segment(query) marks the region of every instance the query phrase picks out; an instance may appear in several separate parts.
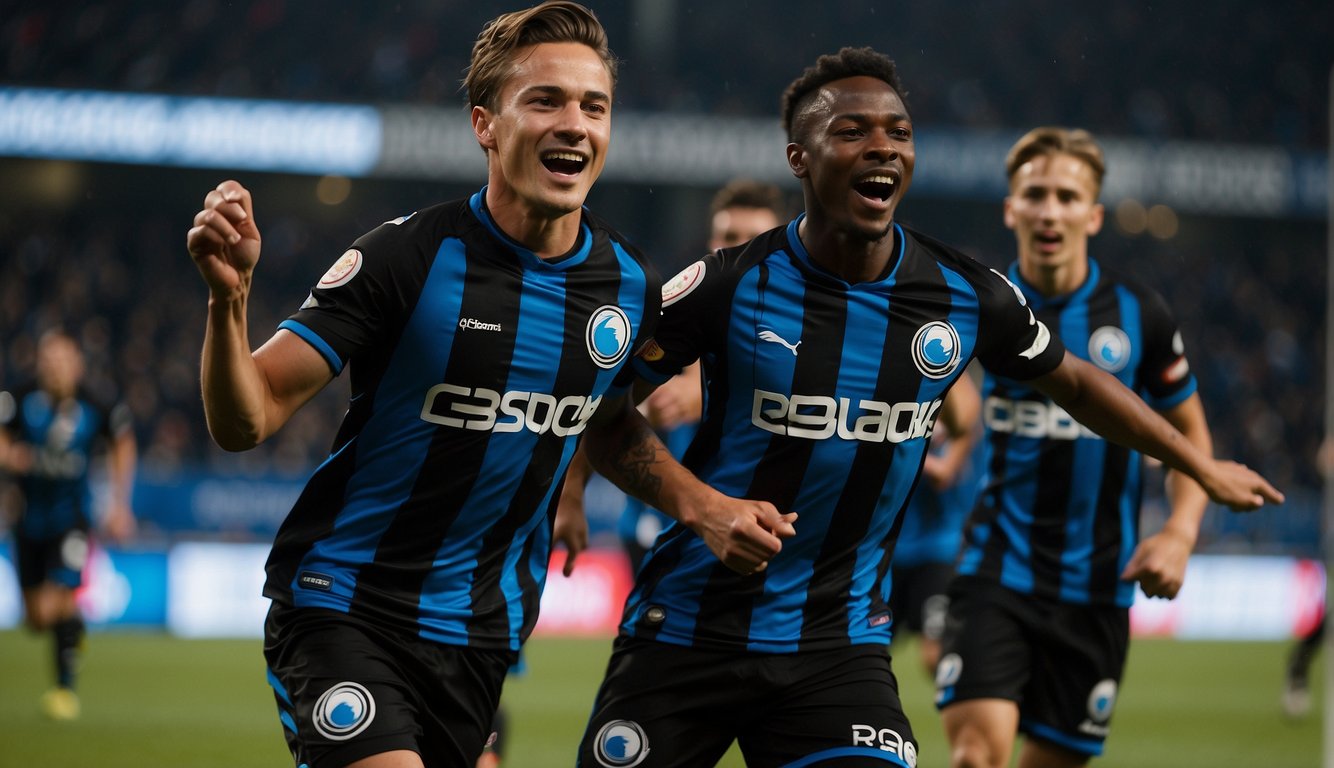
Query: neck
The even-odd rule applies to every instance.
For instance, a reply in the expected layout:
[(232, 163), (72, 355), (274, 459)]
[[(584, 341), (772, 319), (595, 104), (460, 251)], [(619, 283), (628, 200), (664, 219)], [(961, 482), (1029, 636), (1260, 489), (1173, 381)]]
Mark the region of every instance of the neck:
[(851, 284), (876, 281), (886, 273), (896, 252), (894, 229), (892, 225), (882, 237), (871, 241), (831, 226), (808, 213), (798, 227), (798, 234), (812, 261), (822, 268)]
[(493, 183), (488, 186), (486, 197), (487, 209), (496, 226), (508, 236), (544, 259), (556, 258), (569, 252), (578, 240), (581, 220), (581, 211), (556, 212), (540, 210), (505, 187)]
[(1021, 276), (1043, 296), (1059, 296), (1071, 293), (1080, 287), (1087, 279), (1089, 272), (1088, 258), (1076, 259), (1065, 265), (1048, 267), (1033, 263), (1033, 261), (1020, 258), (1019, 269)]

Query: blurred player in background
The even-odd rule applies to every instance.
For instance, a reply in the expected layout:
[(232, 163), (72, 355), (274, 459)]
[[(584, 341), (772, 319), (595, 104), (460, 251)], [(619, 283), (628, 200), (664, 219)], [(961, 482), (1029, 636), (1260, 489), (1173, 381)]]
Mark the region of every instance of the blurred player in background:
[(130, 504), (138, 450), (126, 405), (109, 406), (94, 399), (81, 386), (85, 371), (84, 357), (75, 339), (55, 329), (39, 337), (36, 358), (36, 383), (32, 387), (0, 395), (0, 468), (17, 475), (24, 505), (14, 530), (18, 570), (26, 625), (35, 632), (53, 632), (56, 687), (43, 696), (40, 707), (46, 716), (59, 720), (77, 719), (81, 705), (74, 689), (86, 627), (75, 599), (89, 551), (89, 535), (94, 515), (89, 476), (94, 457), (104, 451), (108, 494), (100, 528), (112, 541), (123, 542), (134, 533), (135, 523)]
[(975, 455), (981, 433), (979, 391), (971, 375), (960, 377), (945, 397), (939, 412), (939, 422), (945, 429), (936, 429), (915, 490), (903, 515), (891, 570), (892, 584), (890, 603), (895, 643), (911, 632), (919, 635), (920, 659), (929, 676), (934, 676), (948, 601), (946, 591), (961, 543), (963, 525), (975, 501), (979, 474)]
[[(1103, 439), (1041, 387), (992, 371), (983, 383), (988, 480), (966, 529), (964, 549), (949, 594), (949, 613), (937, 677), (938, 697), (956, 768), (1009, 766), (1017, 731), (1027, 735), (1019, 760), (1027, 768), (1079, 766), (1102, 752), (1124, 667), (1129, 638), (1129, 612), (1137, 582), (1149, 597), (1176, 597), (1209, 499), (1200, 485), (1180, 471), (1170, 471), (1165, 480), (1172, 513), (1161, 531), (1139, 541), (1142, 460), (1138, 452)], [(1210, 433), (1175, 319), (1159, 294), (1088, 256), (1088, 241), (1103, 225), (1104, 210), (1098, 199), (1104, 172), (1103, 151), (1086, 131), (1043, 126), (1028, 133), (1013, 146), (1005, 162), (1011, 191), (1004, 204), (1004, 223), (1015, 232), (1019, 257), (1008, 272), (1036, 316), (1069, 350), (1145, 397), (1201, 456), (1212, 456)]]
[(1114, 378), (1065, 351), (1002, 276), (953, 249), (896, 223), (895, 212), (911, 182), (915, 159), (913, 129), (893, 61), (872, 49), (848, 49), (821, 58), (788, 87), (782, 100), (788, 165), (802, 185), (805, 215), (746, 244), (709, 255), (666, 283), (659, 331), (635, 360), (636, 371), (651, 382), (663, 382), (697, 359), (703, 362), (709, 405), (683, 467), (675, 461), (627, 397), (603, 405), (583, 441), (595, 469), (679, 521), (660, 537), (639, 571), (580, 750), (579, 765), (702, 766), (715, 764), (735, 739), (749, 765), (914, 766), (917, 750), (890, 664), (889, 572), (903, 510), (921, 469), (942, 398), (974, 357), (994, 372), (1033, 383), (1103, 432), (1197, 475), (1222, 502), (1249, 509), (1282, 498), (1262, 477), (1239, 465), (1210, 460)]
[(612, 394), (631, 350), (647, 339), (659, 313), (660, 282), (643, 255), (582, 205), (603, 167), (609, 142), (616, 63), (598, 18), (582, 5), (558, 0), (495, 18), (478, 35), (465, 81), (474, 133), (488, 160), (487, 186), (469, 198), (436, 205), (386, 223), (358, 239), (320, 280), (299, 310), (253, 354), (247, 341), (246, 302), (261, 246), (251, 194), (232, 180), (209, 192), (188, 236), (188, 249), (211, 292), (202, 366), (205, 411), (213, 438), (225, 449), (246, 450), (267, 438), (347, 365), (351, 373), (351, 402), (329, 458), (317, 469), (277, 534), (267, 567), (266, 658), (286, 737), (297, 763), (325, 768), (474, 767), (488, 735), (505, 676), (536, 621), (550, 550), (548, 514), (579, 435), (603, 398)]

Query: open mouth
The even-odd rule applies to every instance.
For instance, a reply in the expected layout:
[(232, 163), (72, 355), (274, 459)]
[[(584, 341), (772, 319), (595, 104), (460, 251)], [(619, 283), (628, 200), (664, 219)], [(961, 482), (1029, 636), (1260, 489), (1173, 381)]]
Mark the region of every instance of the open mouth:
[(544, 153), (541, 158), (542, 164), (551, 172), (563, 175), (578, 175), (587, 163), (587, 159), (578, 153), (562, 151)]
[(886, 174), (875, 174), (860, 180), (853, 185), (854, 190), (863, 197), (885, 203), (893, 195), (896, 184), (895, 178)]
[(1063, 241), (1063, 236), (1055, 232), (1035, 232), (1034, 237), (1035, 241), (1041, 246), (1052, 247), (1058, 247)]

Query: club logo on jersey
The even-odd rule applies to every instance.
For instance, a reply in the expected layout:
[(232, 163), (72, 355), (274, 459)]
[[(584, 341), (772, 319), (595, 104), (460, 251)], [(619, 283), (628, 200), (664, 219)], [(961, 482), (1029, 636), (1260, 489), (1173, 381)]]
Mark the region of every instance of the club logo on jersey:
[(67, 534), (61, 542), (60, 554), (63, 565), (70, 570), (83, 571), (89, 557), (90, 544), (87, 535), (81, 531), (75, 530)]
[(334, 288), (347, 284), (359, 271), (363, 262), (361, 251), (354, 249), (349, 249), (331, 266), (318, 283), (319, 288)]
[(334, 741), (345, 741), (354, 737), (366, 729), (374, 719), (376, 709), (374, 699), (365, 687), (355, 682), (347, 681), (332, 686), (321, 695), (314, 706), (313, 717), (316, 730), (327, 739)]
[(852, 745), (871, 747), (900, 756), (910, 768), (914, 768), (917, 764), (917, 756), (916, 747), (913, 742), (905, 740), (897, 731), (887, 728), (877, 728), (871, 725), (857, 724), (852, 724)]
[(802, 343), (800, 339), (794, 343), (789, 342), (772, 330), (763, 330), (758, 334), (758, 338), (763, 341), (779, 344), (791, 351), (794, 357), (798, 355), (798, 346)]
[(596, 364), (603, 369), (611, 369), (623, 360), (629, 349), (631, 334), (631, 325), (627, 314), (615, 305), (604, 305), (596, 310), (590, 318), (586, 331), (586, 344), (590, 355)]
[(922, 374), (932, 379), (942, 379), (953, 373), (960, 363), (962, 358), (958, 333), (950, 323), (942, 321), (932, 321), (920, 327), (914, 336), (912, 344), (912, 351), (914, 363)]
[[(651, 625), (658, 625), (663, 623), (666, 618), (666, 611), (663, 607), (654, 605), (647, 608), (644, 614), (644, 621)], [(643, 519), (650, 519), (650, 516), (645, 515)]]
[(605, 768), (631, 768), (640, 764), (649, 754), (649, 746), (646, 734), (636, 722), (627, 720), (613, 720), (602, 726), (597, 733), (594, 744), (594, 754), (599, 764)]
[(942, 401), (938, 399), (923, 403), (911, 401), (892, 404), (866, 399), (858, 400), (855, 406), (850, 398), (813, 395), (787, 395), (758, 389), (753, 392), (752, 425), (778, 435), (816, 440), (822, 440), (837, 436), (841, 439), (876, 443), (885, 442), (896, 444), (912, 439), (925, 439), (931, 436), (937, 413)]
[(701, 260), (688, 266), (664, 284), (662, 288), (662, 307), (666, 308), (690, 293), (701, 283), (706, 271), (706, 263)]
[(1126, 367), (1131, 357), (1131, 344), (1129, 336), (1120, 328), (1113, 326), (1101, 326), (1090, 335), (1088, 346), (1090, 360), (1103, 369), (1111, 373), (1117, 373)]

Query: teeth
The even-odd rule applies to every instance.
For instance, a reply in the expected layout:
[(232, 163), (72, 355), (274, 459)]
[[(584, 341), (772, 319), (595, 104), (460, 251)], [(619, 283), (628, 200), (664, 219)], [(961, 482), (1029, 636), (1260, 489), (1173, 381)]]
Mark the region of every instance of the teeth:
[(894, 185), (894, 180), (891, 176), (885, 175), (873, 175), (862, 180), (863, 183), (879, 183), (891, 185)]
[(584, 157), (576, 153), (568, 152), (551, 152), (543, 155), (544, 159), (553, 160), (562, 160), (580, 162), (584, 162)]

